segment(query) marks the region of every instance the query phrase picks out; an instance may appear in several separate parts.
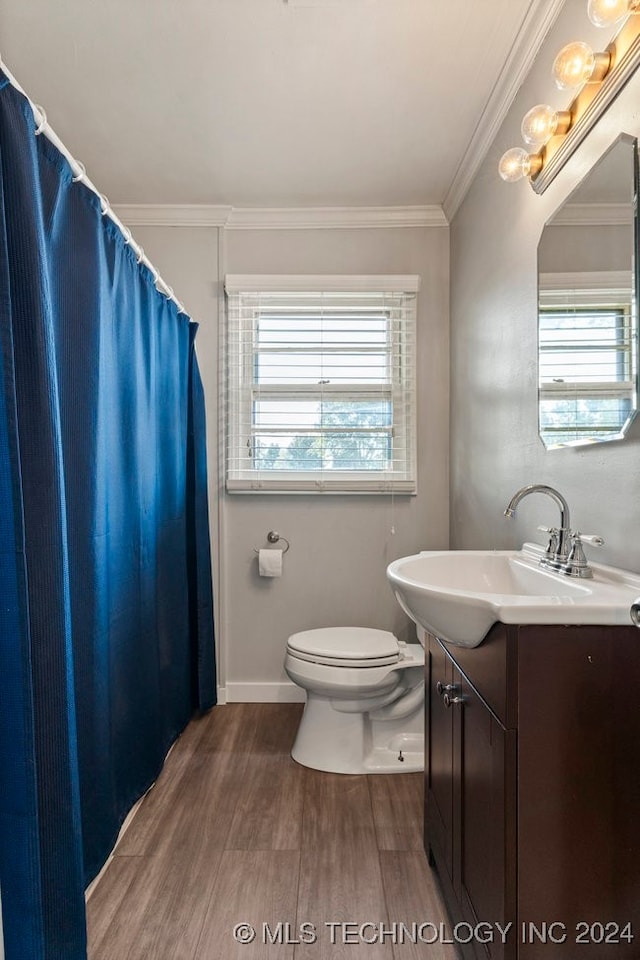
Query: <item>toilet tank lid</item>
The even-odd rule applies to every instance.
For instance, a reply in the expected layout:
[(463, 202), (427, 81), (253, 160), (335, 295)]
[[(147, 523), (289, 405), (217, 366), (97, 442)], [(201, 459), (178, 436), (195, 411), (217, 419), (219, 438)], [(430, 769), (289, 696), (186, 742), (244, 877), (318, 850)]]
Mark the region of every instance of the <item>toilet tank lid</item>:
[(288, 647), (295, 651), (329, 657), (349, 659), (374, 659), (396, 655), (400, 652), (397, 639), (391, 632), (372, 628), (360, 627), (331, 627), (310, 630), (297, 633), (291, 636), (288, 641)]

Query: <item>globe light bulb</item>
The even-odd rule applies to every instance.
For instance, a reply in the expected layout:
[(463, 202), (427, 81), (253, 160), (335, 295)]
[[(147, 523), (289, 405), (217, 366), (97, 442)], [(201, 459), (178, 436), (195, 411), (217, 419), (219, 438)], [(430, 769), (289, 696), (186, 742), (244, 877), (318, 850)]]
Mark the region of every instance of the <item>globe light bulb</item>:
[(511, 149), (504, 153), (499, 162), (499, 173), (502, 179), (508, 182), (515, 182), (529, 175), (531, 171), (531, 160), (527, 151), (519, 147)]
[(637, 0), (589, 0), (588, 7), (588, 17), (593, 24), (598, 27), (609, 27), (623, 20), (632, 12), (638, 12), (639, 6)]
[(544, 145), (557, 133), (566, 133), (569, 128), (571, 120), (569, 111), (555, 111), (553, 107), (546, 104), (539, 104), (528, 111), (522, 121), (521, 132), (524, 140), (528, 145), (538, 148)]
[(581, 41), (576, 41), (565, 46), (558, 54), (553, 65), (553, 73), (556, 84), (560, 89), (570, 89), (581, 86), (591, 80), (600, 80), (605, 76), (610, 64), (610, 55), (606, 53), (600, 53), (596, 54), (588, 44)]

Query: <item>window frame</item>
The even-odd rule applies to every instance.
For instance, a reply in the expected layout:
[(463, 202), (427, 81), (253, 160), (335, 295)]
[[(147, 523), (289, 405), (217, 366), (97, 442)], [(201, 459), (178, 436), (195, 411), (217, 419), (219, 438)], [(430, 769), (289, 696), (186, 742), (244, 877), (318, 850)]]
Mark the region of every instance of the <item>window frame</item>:
[[(637, 370), (638, 358), (636, 310), (630, 281), (626, 272), (620, 271), (607, 274), (574, 274), (542, 275), (539, 303), (538, 345), (539, 385), (539, 433), (548, 450), (559, 446), (575, 446), (592, 442), (595, 434), (600, 441), (621, 439), (637, 408)], [(611, 353), (615, 355), (620, 375), (610, 380), (585, 380), (564, 378), (557, 382), (541, 379), (542, 357), (554, 352), (553, 346), (543, 346), (540, 318), (544, 316), (578, 314), (593, 317), (599, 313), (617, 317), (617, 338), (609, 344), (576, 345), (576, 352)], [(542, 423), (542, 405), (545, 401), (602, 400), (629, 400), (630, 410), (624, 423), (606, 428), (587, 423), (582, 426), (558, 427), (555, 432)], [(556, 441), (562, 431), (583, 435), (573, 439)], [(561, 353), (562, 344), (555, 349)]]
[[(420, 282), (417, 276), (331, 276), (227, 275), (225, 280), (226, 304), (226, 345), (227, 365), (225, 381), (226, 418), (225, 470), (226, 490), (232, 493), (342, 493), (367, 494), (416, 493), (416, 380), (415, 376), (416, 334), (416, 300)], [(308, 297), (326, 297), (330, 305), (332, 296), (341, 295), (373, 299), (371, 309), (380, 310), (380, 300), (386, 296), (402, 303), (400, 319), (392, 321), (399, 329), (395, 332), (390, 324), (385, 352), (389, 376), (389, 384), (315, 383), (261, 385), (256, 380), (256, 359), (260, 354), (255, 331), (257, 313), (244, 303), (262, 294), (268, 302), (269, 294), (290, 296), (292, 312)], [(356, 428), (352, 433), (388, 433), (392, 446), (392, 470), (284, 469), (260, 469), (247, 464), (247, 454), (255, 445), (254, 436), (268, 433), (255, 425), (256, 397), (277, 399), (321, 397), (319, 402), (342, 400), (353, 402), (354, 398), (388, 399), (392, 410), (391, 425)], [(307, 429), (309, 435), (326, 435), (339, 431), (325, 425)], [(290, 353), (300, 352), (299, 346), (291, 344)]]

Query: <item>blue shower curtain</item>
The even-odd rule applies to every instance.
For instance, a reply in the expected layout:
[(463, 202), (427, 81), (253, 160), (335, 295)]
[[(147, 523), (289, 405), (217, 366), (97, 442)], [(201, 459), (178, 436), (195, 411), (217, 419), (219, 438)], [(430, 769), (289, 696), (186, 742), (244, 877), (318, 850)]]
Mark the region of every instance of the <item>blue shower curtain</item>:
[(68, 163), (43, 135), (37, 137), (28, 101), (0, 74), (0, 881), (6, 960), (80, 960), (86, 956), (84, 888), (104, 863), (127, 811), (156, 778), (168, 748), (195, 710), (205, 710), (216, 702), (210, 555), (207, 513), (203, 394), (193, 344), (196, 325), (155, 289), (151, 273), (140, 265), (118, 229), (102, 214), (98, 197), (73, 178)]

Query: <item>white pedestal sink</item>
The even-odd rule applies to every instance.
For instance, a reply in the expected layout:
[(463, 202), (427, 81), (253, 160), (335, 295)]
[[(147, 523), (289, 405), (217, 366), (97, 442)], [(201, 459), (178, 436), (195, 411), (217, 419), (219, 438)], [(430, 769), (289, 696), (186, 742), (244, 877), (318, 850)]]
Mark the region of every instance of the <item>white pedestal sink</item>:
[(412, 620), (440, 638), (461, 646), (474, 647), (479, 645), (494, 622), (529, 624), (594, 624), (631, 625), (630, 607), (640, 593), (640, 576), (617, 568), (592, 563), (593, 579), (585, 580), (574, 579), (538, 566), (544, 551), (539, 545), (527, 543), (518, 551), (429, 551), (396, 560), (387, 567), (387, 575), (399, 603)]

